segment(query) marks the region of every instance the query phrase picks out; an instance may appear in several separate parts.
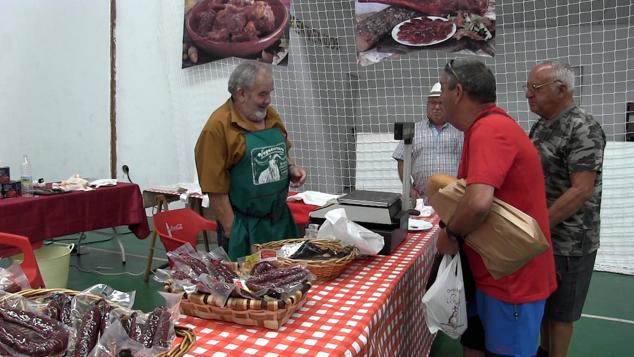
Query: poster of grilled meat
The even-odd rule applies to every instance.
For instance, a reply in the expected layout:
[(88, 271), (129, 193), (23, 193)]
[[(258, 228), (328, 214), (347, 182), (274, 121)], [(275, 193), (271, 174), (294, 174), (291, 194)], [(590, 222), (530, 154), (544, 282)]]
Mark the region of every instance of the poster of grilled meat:
[(359, 63), (364, 66), (417, 51), (442, 51), (491, 57), (495, 56), (495, 13), (494, 0), (357, 0), (355, 5), (356, 21), (356, 44)]

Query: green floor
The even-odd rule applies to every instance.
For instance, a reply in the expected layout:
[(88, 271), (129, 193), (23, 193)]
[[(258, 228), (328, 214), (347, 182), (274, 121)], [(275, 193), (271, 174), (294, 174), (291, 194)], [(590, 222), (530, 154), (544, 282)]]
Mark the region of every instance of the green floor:
[[(634, 335), (634, 276), (594, 272), (588, 298), (584, 310), (584, 314), (630, 321), (613, 321), (591, 317), (583, 317), (575, 326), (575, 332), (569, 356), (594, 357), (631, 356), (630, 344)], [(122, 264), (118, 246), (114, 240), (103, 241), (106, 236), (101, 234), (89, 233), (81, 255), (72, 254), (68, 285), (70, 289), (81, 290), (97, 283), (105, 283), (120, 291), (136, 291), (135, 308), (147, 311), (162, 303), (162, 299), (157, 292), (162, 289), (162, 285), (150, 279), (148, 283), (143, 281), (143, 274), (147, 260), (150, 238), (139, 240), (132, 235), (125, 235), (121, 238), (125, 246), (127, 264)], [(459, 343), (439, 333), (432, 348), (431, 357), (462, 355)], [(158, 266), (166, 262), (164, 249), (159, 241), (157, 241), (154, 267)], [(78, 236), (65, 237), (72, 240)], [(110, 233), (108, 229), (102, 233)], [(125, 227), (118, 230), (125, 231)]]
[[(582, 314), (594, 316), (584, 316), (576, 323), (571, 347), (569, 351), (569, 357), (618, 357), (632, 356), (631, 345), (634, 334), (634, 276), (615, 274), (594, 271), (588, 297)], [(447, 356), (462, 356), (461, 348), (459, 343), (443, 334), (438, 334), (434, 344), (430, 356), (434, 357)], [(613, 318), (629, 321), (609, 321), (601, 318)]]

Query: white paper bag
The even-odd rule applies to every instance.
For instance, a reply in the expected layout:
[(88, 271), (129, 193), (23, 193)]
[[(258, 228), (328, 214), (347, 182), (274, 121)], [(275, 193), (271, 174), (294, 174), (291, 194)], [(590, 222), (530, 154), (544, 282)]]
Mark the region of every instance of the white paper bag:
[(356, 246), (362, 255), (375, 255), (384, 247), (384, 239), (380, 234), (373, 232), (348, 219), (344, 208), (338, 208), (327, 212), (325, 216), (326, 220), (321, 226), (317, 235), (318, 238), (332, 239), (333, 237), (348, 245)]
[(456, 254), (453, 258), (449, 255), (445, 255), (440, 264), (437, 277), (435, 281), (423, 297), (422, 301), (425, 307), (425, 315), (426, 323), (431, 333), (436, 333), (439, 329), (452, 338), (456, 339), (461, 336), (467, 327), (467, 316), (463, 277), (460, 259), (460, 255)]

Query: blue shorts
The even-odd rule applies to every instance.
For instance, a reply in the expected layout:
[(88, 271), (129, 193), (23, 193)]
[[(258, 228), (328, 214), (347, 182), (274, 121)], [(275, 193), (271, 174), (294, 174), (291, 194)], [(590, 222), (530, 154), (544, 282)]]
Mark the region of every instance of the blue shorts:
[(538, 346), (538, 341), (542, 319), (544, 314), (545, 299), (530, 303), (520, 304), (512, 304), (504, 302), (487, 295), (477, 288), (475, 309), (481, 321), (484, 331), (485, 344), (487, 352), (494, 355), (523, 357), (535, 356)]

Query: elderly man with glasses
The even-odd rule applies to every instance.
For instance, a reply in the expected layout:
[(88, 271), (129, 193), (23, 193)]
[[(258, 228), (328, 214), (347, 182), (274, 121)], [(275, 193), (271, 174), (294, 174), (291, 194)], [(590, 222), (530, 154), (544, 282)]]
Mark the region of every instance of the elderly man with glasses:
[(558, 282), (558, 288), (548, 300), (543, 324), (539, 356), (566, 356), (573, 331), (573, 322), (579, 320), (588, 290), (599, 243), (600, 214), (603, 154), (606, 141), (604, 132), (594, 118), (576, 105), (573, 98), (574, 73), (567, 64), (549, 61), (538, 65), (529, 72), (526, 94), (531, 111), (541, 117), (531, 128), (530, 137), (540, 154), (545, 177), (546, 195)]
[(438, 234), (437, 248), (443, 254), (454, 254), (462, 250), (467, 259), (463, 265), (470, 268), (475, 285), (475, 296), (468, 300), (468, 327), (462, 339), (466, 356), (482, 355), (482, 349), (487, 356), (534, 356), (538, 348), (538, 337), (546, 299), (556, 288), (554, 262), (552, 248), (533, 258), (517, 271), (499, 279), (494, 279), (486, 268), (480, 255), (468, 245), (462, 244), (469, 234), (481, 225), (491, 210), (493, 199), (497, 198), (517, 208), (535, 219), (546, 237), (550, 239), (542, 166), (537, 151), (522, 128), (501, 108), (496, 105), (496, 82), (492, 71), (481, 62), (474, 59), (451, 60), (441, 73), (442, 101), (449, 122), (464, 133), (464, 148), (457, 176), (466, 180), (467, 188), (452, 217)]

